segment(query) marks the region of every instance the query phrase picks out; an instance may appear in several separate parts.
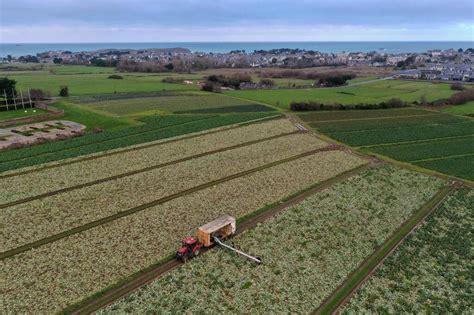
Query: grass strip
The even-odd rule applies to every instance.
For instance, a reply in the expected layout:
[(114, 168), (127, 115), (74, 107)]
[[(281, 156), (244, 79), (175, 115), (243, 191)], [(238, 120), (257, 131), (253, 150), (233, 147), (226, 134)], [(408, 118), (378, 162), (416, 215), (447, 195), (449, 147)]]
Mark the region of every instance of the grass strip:
[(113, 221), (121, 218), (144, 210), (194, 192), (229, 181), (230, 180), (257, 172), (269, 168), (321, 152), (333, 150), (337, 148), (329, 146), (325, 148), (317, 149), (310, 151), (288, 158), (284, 159), (264, 165), (242, 172), (200, 185), (191, 188), (153, 201), (136, 207), (131, 208), (115, 214), (66, 231), (24, 245), (4, 252), (0, 253), (0, 261), (16, 255), (61, 239), (93, 228)]
[(410, 233), (436, 208), (443, 202), (448, 195), (454, 191), (454, 186), (445, 186), (413, 215), (413, 216), (403, 223), (398, 230), (397, 230), (370, 256), (344, 281), (342, 285), (330, 295), (313, 314), (334, 314), (370, 276), (383, 262), (388, 255), (393, 252)]
[(0, 209), (2, 209), (39, 199), (75, 190), (109, 181), (118, 179), (153, 170), (161, 168), (179, 163), (198, 158), (213, 154), (227, 151), (275, 139), (298, 133), (297, 131), (276, 135), (269, 137), (246, 142), (227, 147), (209, 151), (183, 158), (151, 166), (141, 169), (120, 174), (73, 186), (26, 198), (3, 204), (0, 204)]
[[(72, 305), (63, 310), (60, 314), (90, 314), (145, 285), (169, 272), (182, 264), (174, 259), (174, 253), (170, 253), (170, 255), (151, 266), (121, 280), (114, 284), (94, 294), (82, 301)], [(268, 205), (253, 212), (237, 219), (237, 228), (236, 235), (253, 228), (259, 223), (263, 222), (274, 215), (303, 200), (333, 185), (359, 173), (370, 166), (366, 164), (340, 174), (334, 177), (313, 185), (272, 204)]]

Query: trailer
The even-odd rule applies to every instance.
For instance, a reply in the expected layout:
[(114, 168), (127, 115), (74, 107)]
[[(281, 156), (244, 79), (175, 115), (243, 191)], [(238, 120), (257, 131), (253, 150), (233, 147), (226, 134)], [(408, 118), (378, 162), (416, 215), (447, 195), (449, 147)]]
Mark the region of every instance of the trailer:
[(202, 247), (210, 247), (217, 245), (232, 251), (253, 261), (259, 264), (263, 263), (261, 257), (255, 257), (247, 254), (238, 249), (224, 243), (222, 242), (227, 239), (228, 239), (234, 235), (236, 231), (236, 220), (232, 216), (224, 215), (198, 228), (197, 233), (197, 240), (192, 237), (186, 237), (182, 242), (182, 247), (177, 251), (176, 256), (177, 259), (185, 262), (190, 259), (199, 255)]

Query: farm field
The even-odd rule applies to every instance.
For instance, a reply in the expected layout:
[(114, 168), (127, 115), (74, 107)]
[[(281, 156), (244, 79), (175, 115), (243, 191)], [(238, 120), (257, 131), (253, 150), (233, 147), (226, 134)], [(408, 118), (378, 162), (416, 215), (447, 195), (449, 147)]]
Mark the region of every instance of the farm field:
[[(107, 217), (112, 216), (123, 211), (151, 203), (166, 197), (184, 192), (192, 188), (212, 182), (301, 154), (324, 147), (326, 143), (310, 135), (292, 135), (213, 154), (155, 169), (150, 170), (84, 187), (11, 206), (3, 210), (0, 225), (4, 227), (2, 231), (3, 237), (0, 241), (0, 252), (4, 252), (89, 223)], [(116, 159), (121, 159), (121, 155), (116, 155)], [(26, 228), (19, 231), (18, 226)]]
[(164, 76), (142, 75), (136, 75), (120, 74), (124, 79), (117, 80), (108, 78), (109, 74), (105, 73), (81, 74), (49, 74), (33, 73), (21, 74), (13, 73), (8, 75), (8, 79), (13, 79), (17, 81), (17, 88), (21, 88), (25, 90), (29, 88), (41, 89), (50, 92), (52, 96), (58, 96), (59, 92), (60, 86), (68, 86), (70, 96), (93, 94), (108, 94), (119, 93), (136, 92), (171, 91), (182, 91), (197, 90), (198, 88), (193, 85), (173, 84), (160, 82)]
[(472, 101), (462, 105), (456, 105), (447, 107), (441, 110), (444, 112), (461, 115), (470, 116), (474, 116), (474, 101)]
[[(474, 180), (474, 159), (474, 122), (471, 118), (453, 115), (415, 108), (393, 109), (360, 111), (326, 112), (303, 114), (298, 116), (312, 127), (341, 142), (361, 148), (366, 153), (375, 153), (405, 162), (409, 162), (419, 166), (469, 180)], [(367, 111), (367, 117), (361, 116)]]
[[(3, 299), (4, 309), (13, 312), (22, 312), (33, 307), (39, 312), (54, 312), (79, 301), (133, 273), (161, 261), (170, 255), (183, 235), (192, 234), (196, 227), (224, 213), (240, 218), (317, 183), (364, 164), (364, 160), (350, 154), (338, 150), (317, 153), (263, 169), (210, 186), (154, 206), (135, 212), (43, 245), (35, 249), (14, 255), (1, 261), (6, 280), (0, 284), (2, 292), (6, 292)], [(184, 223), (179, 225), (173, 224), (177, 219)]]
[(441, 207), (435, 210), (421, 227), (408, 237), (404, 242), (383, 264), (362, 288), (358, 290), (343, 310), (342, 314), (367, 313), (443, 313), (468, 314), (474, 312), (474, 307), (472, 302), (473, 276), (472, 269), (473, 249), (472, 227), (474, 220), (472, 205), (474, 204), (474, 190), (465, 188), (456, 192), (447, 199)]
[(141, 126), (124, 128), (116, 130), (94, 134), (90, 134), (66, 141), (55, 142), (3, 152), (0, 156), (0, 171), (5, 171), (32, 166), (44, 163), (53, 162), (76, 157), (148, 142), (155, 141), (224, 126), (267, 117), (275, 114), (273, 113), (240, 113), (242, 114), (218, 115), (208, 115), (204, 116), (198, 115), (189, 116), (177, 115), (149, 117), (141, 119), (146, 123)]
[[(345, 181), (334, 185), (277, 215), (257, 227), (238, 236), (232, 240), (239, 247), (252, 254), (261, 256), (265, 263), (257, 266), (253, 263), (239, 258), (223, 249), (218, 248), (192, 261), (183, 268), (177, 269), (109, 306), (100, 313), (143, 313), (150, 311), (161, 313), (198, 313), (202, 312), (225, 313), (271, 312), (276, 313), (308, 313), (314, 311), (331, 292), (379, 245), (396, 229), (440, 189), (442, 181), (423, 175), (391, 167), (386, 166), (368, 170)], [(202, 299), (202, 292), (206, 292), (206, 299)]]
[[(32, 167), (27, 170), (21, 169), (17, 172), (13, 171), (0, 176), (0, 189), (4, 192), (0, 198), (0, 205), (35, 196), (106, 179), (128, 173), (150, 171), (154, 167), (159, 168), (173, 162), (199, 157), (205, 154), (215, 153), (219, 150), (231, 149), (237, 146), (246, 145), (253, 142), (258, 143), (275, 139), (307, 139), (316, 145), (318, 141), (313, 137), (282, 137), (298, 130), (287, 120), (281, 119), (253, 124), (243, 125), (237, 128), (230, 128), (218, 129), (213, 133), (196, 134), (189, 138), (174, 138), (172, 142), (161, 140), (107, 152), (75, 158), (64, 164), (53, 163), (46, 166), (42, 164), (37, 167)], [(19, 191), (20, 186), (26, 188)], [(150, 156), (154, 157), (150, 161)]]
[(223, 93), (225, 94), (272, 105), (284, 109), (288, 109), (291, 102), (298, 101), (309, 101), (320, 102), (324, 104), (332, 104), (336, 103), (345, 105), (364, 103), (379, 103), (394, 98), (398, 98), (404, 101), (410, 102), (419, 101), (424, 96), (427, 101), (433, 101), (439, 99), (447, 98), (453, 94), (449, 84), (435, 84), (427, 82), (411, 82), (392, 80), (386, 80), (353, 86), (349, 86), (334, 88), (329, 88), (278, 90), (259, 90), (237, 91), (230, 91)]
[(273, 108), (251, 102), (213, 93), (174, 93), (174, 95), (168, 95), (153, 97), (112, 100), (86, 103), (88, 107), (121, 116), (130, 115), (146, 115), (152, 113), (207, 113), (246, 112), (273, 111)]

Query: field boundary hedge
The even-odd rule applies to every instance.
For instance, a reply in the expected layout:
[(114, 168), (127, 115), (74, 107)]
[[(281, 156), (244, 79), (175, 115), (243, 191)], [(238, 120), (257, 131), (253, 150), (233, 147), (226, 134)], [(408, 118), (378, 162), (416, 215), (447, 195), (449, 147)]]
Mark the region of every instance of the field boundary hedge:
[[(63, 314), (90, 314), (110, 304), (116, 300), (124, 296), (153, 281), (183, 264), (174, 259), (174, 253), (170, 253), (170, 255), (157, 263), (137, 272), (94, 294), (84, 300), (70, 306), (61, 312)], [(235, 236), (245, 231), (254, 228), (257, 224), (265, 221), (276, 214), (333, 185), (349, 178), (368, 168), (377, 166), (365, 164), (313, 185), (305, 189), (267, 206), (259, 209), (247, 215), (237, 219), (239, 224)], [(206, 248), (203, 253), (207, 252)]]
[(344, 281), (320, 306), (313, 314), (333, 314), (337, 312), (368, 279), (383, 263), (386, 258), (394, 251), (395, 251), (405, 238), (409, 235), (423, 222), (425, 218), (441, 205), (442, 203), (456, 188), (452, 185), (446, 185), (437, 192), (434, 196), (409, 218), (372, 254), (363, 261), (361, 265), (348, 276)]
[(255, 168), (241, 172), (212, 181), (193, 187), (177, 193), (173, 194), (167, 196), (120, 212), (88, 223), (66, 231), (38, 240), (4, 252), (0, 253), (0, 261), (30, 250), (56, 241), (69, 236), (74, 235), (93, 228), (139, 212), (158, 205), (192, 193), (197, 191), (229, 181), (233, 179), (248, 175), (254, 173), (282, 164), (318, 153), (330, 151), (340, 150), (340, 147), (336, 146), (328, 146), (323, 148), (313, 150), (274, 162), (259, 166)]

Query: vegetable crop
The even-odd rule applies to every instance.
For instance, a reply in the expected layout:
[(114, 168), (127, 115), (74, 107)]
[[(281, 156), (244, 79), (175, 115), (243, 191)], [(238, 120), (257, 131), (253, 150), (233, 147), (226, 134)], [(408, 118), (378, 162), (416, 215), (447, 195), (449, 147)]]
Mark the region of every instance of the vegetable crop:
[[(101, 156), (97, 154), (95, 159), (80, 161), (73, 164), (59, 165), (53, 168), (0, 179), (0, 204), (38, 195), (57, 190), (129, 172), (143, 169), (152, 166), (223, 148), (294, 131), (297, 129), (287, 120), (280, 119), (248, 125), (211, 134), (205, 134), (196, 137), (163, 144), (159, 142), (147, 143), (145, 147), (137, 146), (133, 151), (117, 152), (117, 154)], [(315, 138), (313, 143), (317, 142)], [(83, 158), (92, 156), (88, 155)]]
[(474, 274), (472, 270), (472, 263), (474, 259), (474, 237), (472, 227), (474, 223), (474, 189), (463, 189), (448, 198), (446, 202), (429, 217), (424, 224), (405, 240), (401, 245), (384, 263), (381, 267), (355, 295), (344, 309), (343, 314), (364, 313), (423, 313), (446, 314), (472, 314), (474, 310), (472, 295), (474, 283)]
[(340, 151), (328, 151), (302, 158), (241, 177), (184, 196), (157, 206), (91, 229), (9, 258), (1, 262), (2, 278), (0, 285), (3, 309), (10, 313), (29, 312), (50, 313), (59, 311), (70, 304), (75, 303), (129, 275), (158, 262), (174, 252), (182, 237), (195, 234), (195, 228), (223, 214), (228, 214), (238, 218), (251, 214), (258, 209), (266, 206), (298, 192), (310, 186), (367, 162), (353, 155)]
[(270, 219), (266, 222), (232, 240), (239, 247), (252, 254), (262, 256), (264, 263), (258, 266), (221, 248), (217, 248), (116, 302), (105, 309), (101, 313), (247, 313), (310, 313), (379, 245), (407, 218), (437, 192), (443, 182), (424, 175), (390, 167), (384, 167), (373, 170), (369, 170), (344, 182), (340, 183), (313, 196)]

